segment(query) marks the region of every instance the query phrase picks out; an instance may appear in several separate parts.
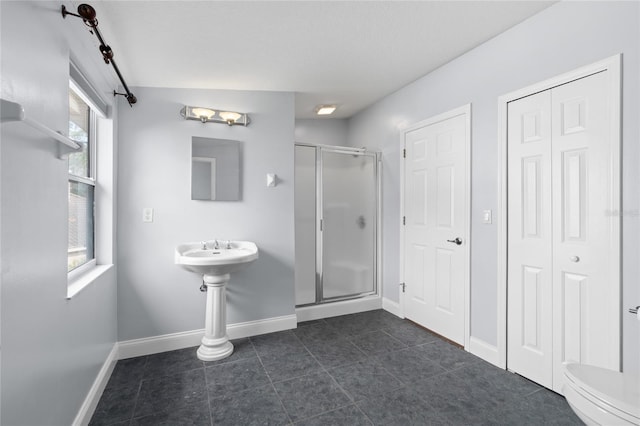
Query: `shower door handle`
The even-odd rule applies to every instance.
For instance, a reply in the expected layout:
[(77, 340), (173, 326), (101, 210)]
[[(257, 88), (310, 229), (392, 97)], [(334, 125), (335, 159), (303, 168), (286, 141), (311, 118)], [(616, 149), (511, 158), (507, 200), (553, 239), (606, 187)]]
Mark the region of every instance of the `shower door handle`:
[(461, 245), (463, 241), (462, 240), (462, 239), (458, 237), (453, 240), (447, 240), (447, 242), (453, 243), (457, 245)]

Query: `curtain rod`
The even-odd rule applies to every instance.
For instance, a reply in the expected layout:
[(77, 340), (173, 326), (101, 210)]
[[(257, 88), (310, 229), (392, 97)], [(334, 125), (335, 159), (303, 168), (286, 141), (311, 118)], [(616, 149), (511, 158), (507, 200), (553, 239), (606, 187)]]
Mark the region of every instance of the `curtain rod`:
[(123, 86), (126, 93), (119, 93), (114, 90), (114, 96), (121, 95), (125, 97), (131, 107), (137, 102), (137, 99), (129, 89), (116, 64), (113, 58), (114, 54), (110, 46), (106, 44), (98, 28), (98, 21), (96, 18), (96, 12), (94, 8), (88, 4), (82, 4), (78, 6), (78, 14), (67, 11), (66, 7), (62, 4), (61, 12), (64, 19), (68, 15), (70, 15), (81, 18), (85, 24), (91, 28), (90, 32), (96, 35), (100, 43), (99, 49), (106, 64), (111, 63), (119, 79)]

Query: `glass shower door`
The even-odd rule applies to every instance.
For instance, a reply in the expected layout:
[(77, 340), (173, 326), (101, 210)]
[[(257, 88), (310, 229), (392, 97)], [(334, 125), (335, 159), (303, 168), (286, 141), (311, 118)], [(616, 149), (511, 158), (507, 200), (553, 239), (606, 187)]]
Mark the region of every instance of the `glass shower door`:
[(376, 271), (377, 177), (377, 163), (375, 154), (364, 152), (343, 152), (325, 149), (321, 151), (321, 202), (318, 209), (321, 220), (321, 235), (318, 250), (321, 254), (321, 266), (320, 289), (322, 301), (375, 293), (376, 289)]

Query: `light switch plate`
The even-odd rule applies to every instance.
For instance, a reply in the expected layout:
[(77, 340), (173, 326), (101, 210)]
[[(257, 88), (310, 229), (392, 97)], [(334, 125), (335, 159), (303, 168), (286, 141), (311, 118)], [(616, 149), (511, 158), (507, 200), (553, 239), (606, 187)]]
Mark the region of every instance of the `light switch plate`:
[(491, 224), (492, 222), (492, 210), (485, 210), (483, 211), (482, 222), (485, 224)]
[(153, 208), (143, 208), (143, 222), (153, 222)]

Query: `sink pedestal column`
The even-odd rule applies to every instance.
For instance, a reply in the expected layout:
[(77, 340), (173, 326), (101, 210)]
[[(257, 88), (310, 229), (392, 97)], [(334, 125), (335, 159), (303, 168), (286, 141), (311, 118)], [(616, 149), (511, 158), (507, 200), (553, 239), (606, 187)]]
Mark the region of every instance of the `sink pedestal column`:
[(213, 361), (222, 359), (231, 355), (233, 351), (233, 345), (229, 340), (226, 329), (226, 285), (230, 278), (230, 274), (218, 275), (220, 276), (208, 275), (204, 275), (203, 280), (207, 287), (206, 317), (205, 332), (201, 345), (197, 351), (197, 356), (200, 360), (207, 361)]

